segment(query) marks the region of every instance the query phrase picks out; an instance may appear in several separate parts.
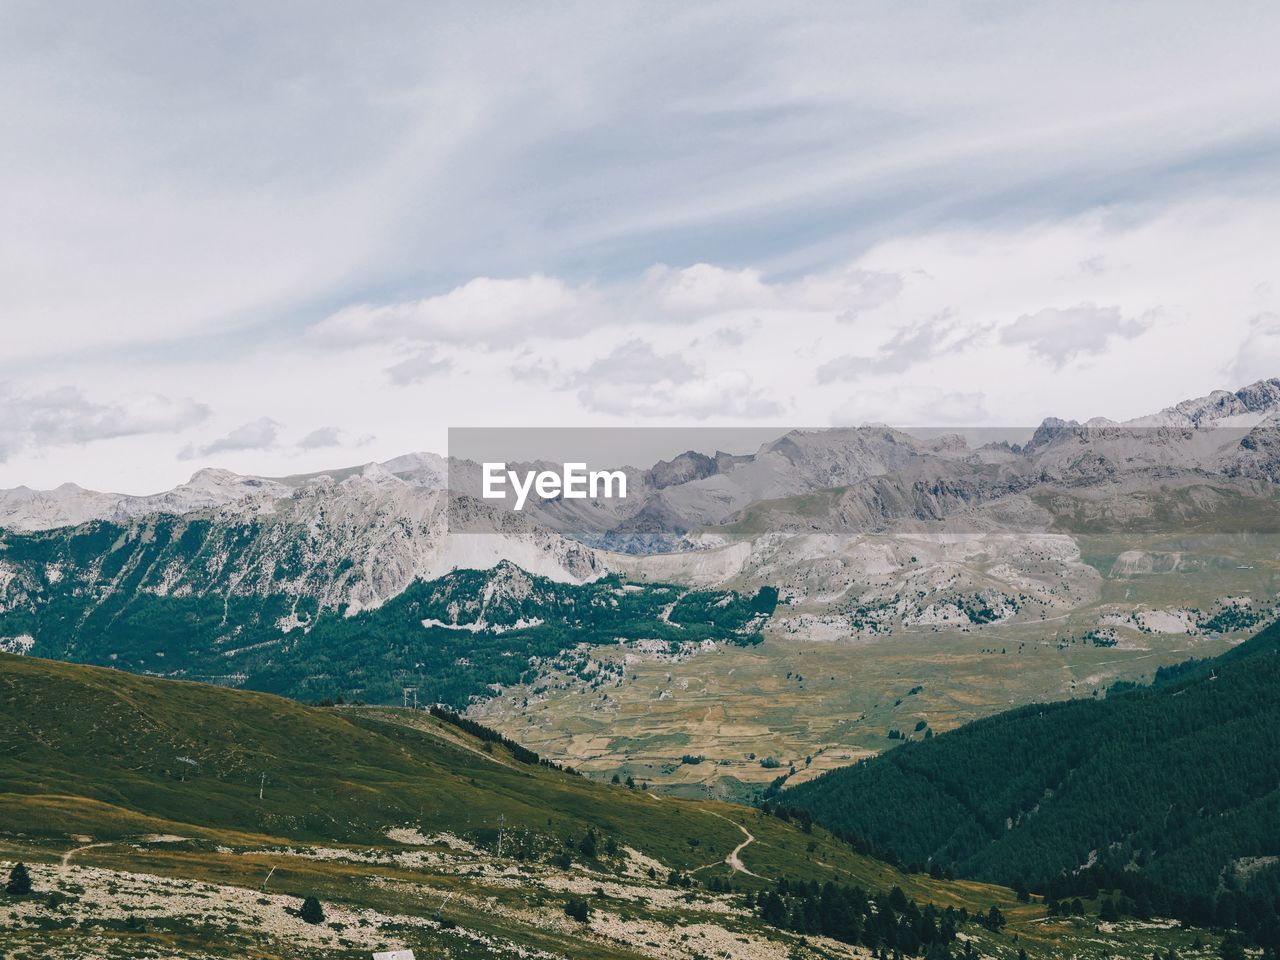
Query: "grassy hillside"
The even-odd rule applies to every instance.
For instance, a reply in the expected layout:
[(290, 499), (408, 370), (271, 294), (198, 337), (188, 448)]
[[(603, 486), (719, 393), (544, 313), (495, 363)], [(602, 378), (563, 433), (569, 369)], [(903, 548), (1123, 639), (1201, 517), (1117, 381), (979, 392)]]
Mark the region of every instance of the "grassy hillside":
[[(839, 938), (923, 955), (930, 937), (960, 933), (966, 938), (929, 948), (930, 956), (972, 951), (1012, 960), (1021, 947), (1035, 956), (1146, 957), (1157, 947), (1208, 960), (1215, 938), (1160, 927), (1120, 929), (1086, 940), (1071, 921), (1045, 922), (1043, 906), (1019, 902), (1009, 888), (911, 875), (859, 853), (827, 833), (741, 806), (660, 797), (627, 786), (597, 783), (533, 761), (523, 752), (423, 712), (375, 708), (316, 708), (264, 694), (137, 676), (120, 671), (3, 655), (0, 659), (0, 875), (19, 859), (29, 864), (36, 892), (19, 897), (0, 893), (0, 928), (9, 957), (145, 957), (366, 958), (372, 949), (411, 947), (428, 956), (469, 957), (853, 957), (857, 949)], [(307, 893), (321, 898), (327, 919), (317, 926), (301, 921), (297, 909)], [(1009, 919), (1002, 932), (971, 919), (994, 906)]]
[[(1008, 890), (935, 883), (863, 857), (821, 831), (809, 832), (738, 806), (666, 799), (635, 788), (591, 782), (424, 712), (368, 708), (311, 708), (274, 696), (0, 654), (0, 860), (28, 860), (43, 890), (87, 901), (99, 882), (137, 892), (136, 912), (152, 914), (145, 892), (158, 881), (137, 881), (137, 873), (203, 885), (201, 895), (246, 913), (226, 936), (252, 921), (252, 911), (288, 912), (269, 898), (240, 903), (233, 891), (256, 887), (270, 874), (270, 892), (298, 896), (318, 890), (335, 910), (422, 911), (421, 896), (396, 884), (425, 884), (452, 904), (444, 930), (482, 931), (516, 951), (535, 946), (562, 956), (614, 956), (598, 941), (580, 950), (562, 936), (563, 909), (576, 891), (588, 894), (603, 917), (612, 883), (639, 884), (644, 897), (624, 913), (670, 925), (677, 916), (726, 913), (731, 904), (720, 890), (758, 891), (782, 875), (859, 886), (875, 892), (898, 886), (911, 897), (978, 912), (994, 902), (1013, 904)], [(792, 936), (756, 918), (754, 900), (734, 901), (732, 928), (784, 938)], [(60, 931), (58, 915), (36, 910), (34, 932)], [(214, 932), (187, 931), (172, 944), (199, 943)], [(168, 928), (152, 915), (147, 931)], [(0, 895), (0, 929), (5, 925), (5, 898)], [(111, 870), (106, 881), (92, 869)]]
[(1280, 658), (1280, 627), (1273, 626), (1223, 656), (1161, 671), (1151, 687), (1116, 686), (1105, 699), (1030, 706), (985, 719), (784, 791), (783, 802), (808, 810), (819, 822), (895, 851), (905, 862), (932, 863), (961, 875), (1007, 883), (1024, 883), (1065, 899), (1104, 885), (1126, 890), (1118, 906), (1138, 915), (1168, 911), (1201, 922), (1245, 917), (1269, 943), (1276, 941), (1276, 896), (1280, 891)]
[[(51, 798), (78, 796), (130, 812), (211, 829), (228, 829), (290, 839), (382, 843), (388, 828), (409, 823), (422, 830), (464, 833), (495, 842), (500, 815), (545, 837), (580, 836), (589, 828), (645, 849), (680, 870), (705, 861), (705, 850), (727, 850), (742, 840), (739, 829), (698, 805), (660, 802), (641, 791), (607, 787), (559, 771), (516, 761), (504, 747), (484, 744), (425, 714), (353, 709), (314, 709), (280, 698), (192, 683), (159, 681), (114, 671), (0, 654), (0, 744), (0, 782), (10, 818), (20, 816), (28, 829), (41, 830), (41, 810)], [(47, 826), (66, 829), (60, 803)], [(686, 841), (693, 835), (701, 841), (696, 853)]]

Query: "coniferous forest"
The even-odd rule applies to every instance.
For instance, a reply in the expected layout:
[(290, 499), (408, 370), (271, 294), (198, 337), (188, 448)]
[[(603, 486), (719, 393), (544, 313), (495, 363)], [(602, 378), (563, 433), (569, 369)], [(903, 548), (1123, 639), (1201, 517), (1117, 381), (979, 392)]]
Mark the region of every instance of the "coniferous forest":
[(1272, 626), (1223, 656), (1159, 671), (1150, 686), (1118, 685), (1103, 699), (1028, 706), (982, 720), (930, 739), (909, 742), (891, 752), (784, 791), (782, 802), (867, 847), (885, 852), (906, 866), (1008, 884), (1043, 895), (1056, 911), (1070, 913), (1076, 900), (1103, 897), (1106, 911), (1140, 917), (1173, 916), (1199, 924), (1241, 927), (1263, 946), (1280, 945), (1277, 905), (1280, 885), (1280, 626)]

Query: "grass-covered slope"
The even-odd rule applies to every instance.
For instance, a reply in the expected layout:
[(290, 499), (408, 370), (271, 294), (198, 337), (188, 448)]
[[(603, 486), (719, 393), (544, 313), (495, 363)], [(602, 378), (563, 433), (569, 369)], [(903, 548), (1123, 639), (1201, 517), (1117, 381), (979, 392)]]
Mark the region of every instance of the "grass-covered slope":
[[(486, 745), (451, 725), (420, 712), (312, 708), (273, 696), (136, 676), (117, 671), (0, 654), (0, 821), (65, 832), (69, 817), (86, 819), (85, 832), (101, 833), (118, 816), (128, 833), (135, 815), (207, 828), (306, 840), (383, 842), (388, 828), (406, 824), (428, 831), (447, 831), (495, 840), (500, 816), (547, 838), (584, 834), (588, 827), (648, 851), (673, 867), (687, 868), (706, 861), (706, 849), (726, 851), (741, 841), (741, 830), (701, 805), (657, 800), (642, 791), (600, 784), (545, 766), (519, 762), (502, 745)], [(93, 801), (68, 815), (66, 797)]]
[[(820, 827), (741, 806), (660, 796), (551, 768), (484, 729), (418, 711), (377, 708), (317, 708), (269, 695), (25, 657), (0, 655), (0, 873), (25, 860), (35, 883), (33, 894), (0, 894), (0, 939), (20, 957), (222, 958), (353, 960), (394, 946), (456, 960), (549, 956), (571, 958), (855, 958), (872, 949), (928, 957), (1015, 957), (1141, 960), (1174, 947), (1185, 960), (1212, 960), (1215, 937), (1158, 925), (1110, 930), (1104, 939), (1075, 919), (1046, 919), (1044, 905), (1018, 901), (1009, 888), (908, 873), (861, 854)], [(307, 894), (321, 898), (326, 920), (315, 926), (300, 920), (297, 907)], [(974, 920), (994, 908), (1009, 921), (1007, 928)]]
[(934, 863), (963, 875), (1044, 889), (1092, 863), (1140, 878), (1203, 915), (1223, 891), (1244, 891), (1273, 901), (1280, 886), (1280, 710), (1280, 627), (1273, 626), (1219, 658), (1161, 671), (1152, 687), (1115, 688), (1106, 698), (1025, 707), (970, 724), (942, 736), (911, 743), (861, 764), (838, 770), (784, 792), (784, 802), (804, 808), (826, 826), (860, 836), (911, 863)]

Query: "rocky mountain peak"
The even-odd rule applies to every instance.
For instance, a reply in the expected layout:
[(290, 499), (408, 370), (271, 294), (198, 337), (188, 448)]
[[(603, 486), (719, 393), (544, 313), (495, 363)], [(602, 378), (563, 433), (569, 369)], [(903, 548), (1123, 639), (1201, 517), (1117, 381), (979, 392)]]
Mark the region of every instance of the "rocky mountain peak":
[(659, 461), (645, 475), (646, 482), (656, 489), (660, 489), (704, 478), (715, 474), (719, 468), (718, 460), (695, 451), (689, 450), (667, 461)]

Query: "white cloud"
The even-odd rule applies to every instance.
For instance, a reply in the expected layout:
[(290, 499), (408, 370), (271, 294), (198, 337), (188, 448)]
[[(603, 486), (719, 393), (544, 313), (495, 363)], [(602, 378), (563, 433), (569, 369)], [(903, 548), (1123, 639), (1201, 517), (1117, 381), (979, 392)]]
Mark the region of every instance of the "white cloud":
[(280, 429), (280, 424), (269, 418), (263, 417), (235, 428), (227, 434), (204, 445), (188, 445), (179, 454), (180, 459), (187, 460), (227, 453), (266, 450), (273, 448), (276, 444)]
[(594, 412), (617, 416), (691, 420), (722, 419), (746, 419), (769, 420), (783, 415), (783, 406), (752, 384), (750, 376), (742, 371), (725, 371), (687, 380), (663, 379), (645, 386), (637, 383), (617, 384), (593, 383), (580, 388), (577, 395), (583, 405)]
[(175, 400), (158, 394), (136, 394), (105, 403), (88, 400), (77, 388), (69, 386), (49, 390), (29, 392), (10, 383), (0, 383), (0, 463), (25, 449), (55, 446), (78, 446), (92, 442), (153, 434), (171, 434), (196, 425), (209, 416), (209, 407), (188, 398)]
[[(357, 304), (337, 310), (309, 329), (315, 343), (331, 346), (377, 343), (432, 345), (442, 343), (492, 349), (516, 346), (531, 340), (567, 338), (598, 328), (678, 325), (748, 315), (754, 323), (763, 318), (792, 323), (797, 314), (848, 321), (893, 301), (903, 290), (903, 279), (895, 274), (848, 267), (806, 275), (794, 281), (767, 282), (755, 269), (732, 270), (700, 262), (685, 268), (655, 265), (633, 281), (619, 281), (607, 286), (573, 286), (560, 279), (539, 275), (508, 279), (476, 278), (443, 294), (422, 299), (381, 304)], [(390, 369), (394, 383), (412, 382), (420, 365), (428, 376), (442, 372), (434, 354), (425, 352)]]
[[(8, 358), (158, 345), (197, 335), (256, 337), (352, 303), (391, 304), (413, 290), (425, 304), (467, 278), (637, 276), (653, 262), (721, 264), (673, 278), (667, 316), (715, 303), (756, 309), (773, 276), (817, 272), (887, 239), (927, 235), (947, 225), (1025, 224), (1064, 219), (1122, 196), (1163, 210), (1180, 201), (1269, 191), (1278, 100), (1273, 47), (1280, 10), (1255, 3), (1242, 16), (1208, 18), (1187, 4), (948, 6), (929, 13), (841, 4), (803, 11), (762, 3), (693, 5), (655, 18), (643, 3), (512, 9), (503, 18), (475, 18), (460, 6), (406, 4), (373, 19), (342, 5), (319, 6), (304, 19), (265, 16), (252, 4), (221, 10), (185, 6), (166, 20), (84, 6), (81, 31), (64, 38), (53, 6), (29, 3), (8, 17), (0, 42), (0, 109), (20, 135), (0, 142), (0, 223), (0, 306)], [(450, 304), (438, 304), (445, 315), (345, 316), (353, 326), (423, 322), (432, 337), (458, 337)], [(852, 316), (883, 300), (891, 280), (871, 275), (845, 292)], [(172, 43), (172, 35), (203, 37), (199, 51)]]
[(313, 327), (312, 334), (318, 342), (340, 345), (366, 342), (401, 341), (415, 343), (451, 342), (478, 345), (503, 346), (534, 336), (563, 336), (571, 333), (584, 318), (591, 297), (588, 291), (571, 288), (559, 279), (536, 275), (513, 279), (476, 278), (444, 294), (418, 300), (382, 305), (362, 304), (344, 307)]
[(773, 305), (778, 291), (764, 282), (759, 271), (754, 269), (724, 269), (704, 262), (680, 269), (659, 264), (645, 274), (642, 290), (660, 316), (708, 315), (741, 309), (757, 309)]
[(1102, 354), (1114, 339), (1135, 339), (1147, 330), (1151, 320), (1125, 319), (1118, 307), (1100, 307), (1090, 303), (1082, 303), (1069, 309), (1046, 308), (1020, 316), (999, 332), (1002, 343), (1013, 345), (1025, 345), (1034, 353), (1059, 368), (1081, 356), (1096, 356)]
[(834, 310), (840, 320), (849, 322), (894, 300), (904, 289), (904, 278), (896, 272), (885, 272), (851, 267), (807, 276), (793, 286), (792, 294), (798, 303), (819, 309)]
[[(196, 451), (227, 428), (269, 416), (291, 442), (218, 454), (218, 466), (271, 475), (308, 472), (424, 449), (442, 450), (447, 425), (547, 424), (610, 426), (637, 422), (786, 420), (803, 425), (866, 419), (937, 425), (950, 416), (963, 423), (1033, 426), (1044, 416), (1127, 418), (1268, 373), (1280, 373), (1280, 341), (1262, 315), (1280, 315), (1280, 284), (1268, 239), (1280, 214), (1280, 201), (1260, 199), (1189, 204), (1171, 210), (1107, 209), (1064, 220), (994, 226), (954, 225), (886, 240), (837, 268), (776, 278), (760, 269), (759, 305), (677, 315), (657, 309), (645, 270), (587, 284), (560, 276), (562, 288), (595, 295), (574, 335), (476, 343), (373, 339), (335, 350), (299, 333), (272, 335), (248, 347), (167, 353), (125, 364), (87, 356), (72, 364), (42, 366), (37, 380), (14, 382), (27, 395), (49, 382), (76, 382), (88, 398), (113, 397), (127, 391), (217, 398), (217, 429), (185, 430), (180, 442), (150, 434), (99, 441), (91, 450), (26, 441), (0, 468), (0, 485), (77, 483), (144, 493), (186, 478), (191, 465), (175, 456), (186, 444)], [(1151, 321), (1142, 336), (1109, 335), (1102, 353), (1080, 352), (1060, 367), (1056, 357), (1095, 346), (1094, 342), (1007, 343), (1000, 332), (1021, 317), (1091, 303), (1118, 310), (1121, 326)], [(840, 276), (898, 277), (894, 295), (851, 319), (843, 318)], [(861, 389), (832, 370), (818, 383), (819, 368), (846, 356), (877, 362), (874, 379)], [(320, 424), (340, 428), (338, 445), (304, 448), (293, 440)], [(388, 371), (421, 357), (431, 374), (398, 385)], [(1097, 271), (1080, 267), (1093, 257), (1106, 266)], [(376, 423), (377, 441), (359, 443)], [(430, 366), (447, 359), (455, 364), (445, 371)]]

